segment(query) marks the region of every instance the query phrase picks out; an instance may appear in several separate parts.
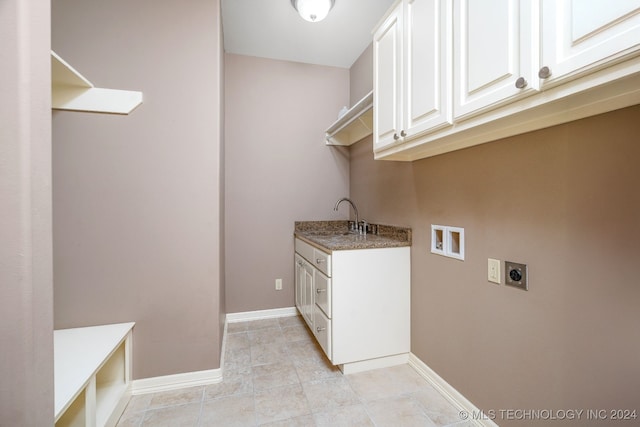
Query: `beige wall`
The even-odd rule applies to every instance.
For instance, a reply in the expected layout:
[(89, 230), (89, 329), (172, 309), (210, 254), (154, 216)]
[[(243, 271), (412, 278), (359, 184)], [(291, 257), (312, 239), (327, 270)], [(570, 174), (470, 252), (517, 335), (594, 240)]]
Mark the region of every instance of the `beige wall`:
[(362, 53), (350, 68), (350, 105), (351, 107), (371, 91), (373, 87), (373, 44), (371, 43)]
[[(351, 149), (351, 196), (370, 221), (406, 225), (413, 227), (412, 268), (412, 351), (481, 409), (639, 409), (640, 347), (640, 286), (636, 265), (640, 256), (640, 175), (639, 160), (640, 106), (634, 107), (411, 163), (373, 161), (370, 136)], [(430, 223), (465, 227), (467, 259), (463, 262), (429, 253)], [(488, 257), (525, 263), (529, 266), (530, 288), (529, 292), (486, 282)], [(499, 425), (523, 425), (500, 419)], [(585, 425), (584, 419), (574, 425)]]
[(53, 333), (51, 188), (50, 33), (50, 2), (42, 0), (28, 1), (9, 0), (0, 2), (0, 156), (0, 403), (1, 425), (33, 427), (53, 425)]
[[(324, 130), (335, 120), (341, 107), (348, 104), (349, 70), (226, 54), (226, 100), (225, 104), (226, 124), (226, 308), (229, 313), (294, 306), (293, 269), (293, 227), (296, 220), (347, 218), (347, 211), (332, 212), (337, 199), (347, 194), (349, 186), (348, 155), (347, 150), (324, 146)], [(283, 278), (283, 291), (275, 291), (275, 278)]]
[(195, 0), (185, 7), (183, 2), (155, 0), (94, 2), (79, 0), (56, 0), (52, 7), (52, 48), (98, 86), (143, 91), (144, 103), (129, 116), (58, 112), (53, 117), (54, 227), (54, 311), (56, 328), (134, 321), (134, 378), (141, 378), (219, 368), (222, 306), (222, 166), (221, 89), (222, 55), (218, 1)]

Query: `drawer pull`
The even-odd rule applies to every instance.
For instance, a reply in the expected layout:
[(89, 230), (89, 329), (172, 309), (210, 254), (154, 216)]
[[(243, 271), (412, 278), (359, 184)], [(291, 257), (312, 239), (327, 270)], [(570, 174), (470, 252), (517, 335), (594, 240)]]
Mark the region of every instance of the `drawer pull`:
[(318, 264), (325, 263), (326, 261), (326, 259), (318, 258), (316, 260), (317, 265)]
[(316, 288), (316, 293), (319, 294), (323, 292), (326, 292), (326, 289), (322, 289), (318, 288), (317, 290)]
[(322, 327), (317, 327), (316, 330), (317, 333), (319, 333), (326, 330), (326, 328)]

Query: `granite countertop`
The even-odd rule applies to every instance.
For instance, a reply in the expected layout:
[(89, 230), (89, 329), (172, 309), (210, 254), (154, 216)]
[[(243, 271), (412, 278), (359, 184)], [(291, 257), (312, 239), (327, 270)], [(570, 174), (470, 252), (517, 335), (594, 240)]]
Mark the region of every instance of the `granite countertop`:
[(349, 221), (302, 221), (295, 222), (294, 233), (295, 236), (325, 251), (364, 249), (402, 247), (411, 246), (411, 229), (407, 228), (376, 224), (372, 224), (377, 231), (377, 234), (370, 233), (366, 235), (355, 234), (349, 231)]

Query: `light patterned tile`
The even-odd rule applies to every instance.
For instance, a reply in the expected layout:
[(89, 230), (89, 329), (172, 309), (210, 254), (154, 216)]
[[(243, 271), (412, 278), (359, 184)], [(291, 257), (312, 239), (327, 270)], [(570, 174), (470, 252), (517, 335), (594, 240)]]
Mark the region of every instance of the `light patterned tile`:
[(384, 399), (366, 403), (367, 409), (376, 426), (381, 427), (395, 427), (399, 426), (408, 427), (435, 427), (435, 425), (422, 409), (418, 403), (410, 397), (404, 396), (388, 399)]
[(117, 423), (116, 427), (140, 427), (142, 423), (145, 413), (144, 411), (140, 412), (130, 412), (128, 413), (125, 411), (120, 418)]
[(248, 328), (250, 322), (235, 322), (231, 323), (227, 323), (227, 334), (233, 334), (241, 332), (245, 332), (249, 329)]
[(201, 407), (201, 403), (193, 403), (191, 404), (174, 406), (170, 406), (152, 410), (148, 410), (145, 414), (142, 425), (142, 427), (196, 427), (199, 418)]
[(432, 387), (428, 387), (412, 394), (411, 395), (422, 407), (430, 418), (437, 426), (442, 427), (457, 423), (462, 421), (459, 415), (459, 410), (455, 407), (436, 390)]
[(240, 349), (249, 348), (251, 344), (248, 332), (242, 332), (238, 333), (227, 335), (225, 346), (227, 352)]
[(183, 405), (189, 403), (201, 402), (203, 399), (204, 386), (199, 386), (197, 387), (193, 387), (185, 388), (163, 392), (154, 393), (147, 409), (153, 409), (161, 407), (176, 405)]
[(322, 349), (320, 347), (315, 341), (298, 341), (287, 343), (288, 355), (295, 365), (305, 364), (310, 360), (321, 360), (326, 359)]
[(317, 427), (374, 427), (374, 424), (366, 411), (364, 405), (358, 404), (359, 405), (347, 406), (333, 409), (328, 411), (325, 411), (314, 414), (315, 423)]
[(241, 427), (257, 425), (255, 408), (253, 394), (247, 394), (243, 395), (233, 396), (205, 401), (202, 406), (199, 426), (204, 427), (232, 427), (236, 426)]
[(284, 336), (280, 328), (278, 327), (276, 328), (268, 328), (251, 331), (247, 332), (249, 340), (251, 346), (258, 345), (272, 344), (277, 343), (281, 343), (285, 342)]
[(275, 343), (271, 344), (251, 345), (251, 365), (253, 366), (276, 363), (287, 359), (288, 351), (286, 344), (282, 343)]
[(355, 405), (361, 403), (360, 400), (344, 377), (338, 377), (317, 381), (306, 382), (302, 384), (304, 392), (307, 397), (311, 411), (316, 412), (324, 411), (336, 408)]
[(231, 376), (251, 374), (251, 348), (247, 348), (243, 349), (228, 351), (226, 352), (224, 362), (223, 375), (225, 378)]
[(295, 368), (298, 374), (300, 381), (304, 383), (305, 382), (321, 380), (325, 379), (343, 377), (342, 373), (339, 368), (333, 365), (324, 357), (318, 358), (311, 358), (305, 361), (295, 363)]
[(279, 328), (280, 326), (278, 318), (273, 318), (269, 319), (263, 319), (247, 322), (247, 331), (254, 331), (262, 329), (275, 328)]
[(401, 391), (396, 388), (390, 386), (390, 379), (384, 369), (378, 369), (351, 374), (345, 376), (356, 393), (363, 399), (367, 401), (377, 400), (387, 398), (398, 395)]
[(310, 415), (310, 410), (304, 393), (300, 384), (282, 387), (261, 391), (255, 392), (255, 403), (258, 423), (262, 424), (306, 415)]
[(298, 384), (299, 380), (295, 367), (289, 362), (285, 360), (284, 362), (265, 365), (260, 365), (253, 367), (253, 384), (256, 391), (264, 390), (287, 385)]
[(282, 317), (278, 319), (279, 324), (281, 328), (284, 327), (303, 325), (305, 324), (303, 318), (299, 315), (295, 315), (297, 316), (292, 316)]
[(392, 384), (394, 389), (399, 389), (403, 393), (410, 393), (425, 389), (432, 388), (432, 386), (410, 366), (407, 364), (400, 365), (384, 368), (386, 374)]
[(311, 415), (306, 415), (306, 416), (291, 418), (284, 420), (266, 423), (267, 424), (260, 424), (261, 427), (311, 427), (315, 426), (314, 420)]
[(300, 341), (310, 341), (314, 339), (309, 330), (305, 325), (298, 325), (296, 326), (292, 326), (282, 327), (282, 333), (285, 341), (289, 342)]
[(222, 382), (205, 386), (204, 397), (205, 400), (231, 396), (234, 395), (239, 395), (252, 393), (254, 392), (252, 375), (247, 375), (225, 376)]
[(153, 393), (148, 393), (150, 394), (136, 395), (132, 396), (129, 401), (125, 410), (125, 412), (135, 413), (138, 412), (145, 411), (149, 406), (153, 397)]

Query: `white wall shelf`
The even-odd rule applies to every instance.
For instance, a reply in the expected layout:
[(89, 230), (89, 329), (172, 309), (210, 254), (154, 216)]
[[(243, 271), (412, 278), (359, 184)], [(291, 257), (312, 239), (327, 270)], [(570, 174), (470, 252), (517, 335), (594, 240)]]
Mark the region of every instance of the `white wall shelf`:
[(96, 88), (93, 84), (53, 51), (51, 51), (52, 93), (52, 109), (72, 111), (92, 112), (118, 114), (129, 114), (143, 102), (142, 92), (112, 89)]
[(351, 145), (365, 137), (372, 134), (373, 124), (373, 90), (352, 107), (326, 130), (326, 145), (348, 146)]
[(114, 426), (122, 413), (130, 397), (131, 381), (131, 352), (132, 330), (135, 323), (126, 323), (58, 330), (54, 331), (54, 373), (55, 427), (80, 426)]

